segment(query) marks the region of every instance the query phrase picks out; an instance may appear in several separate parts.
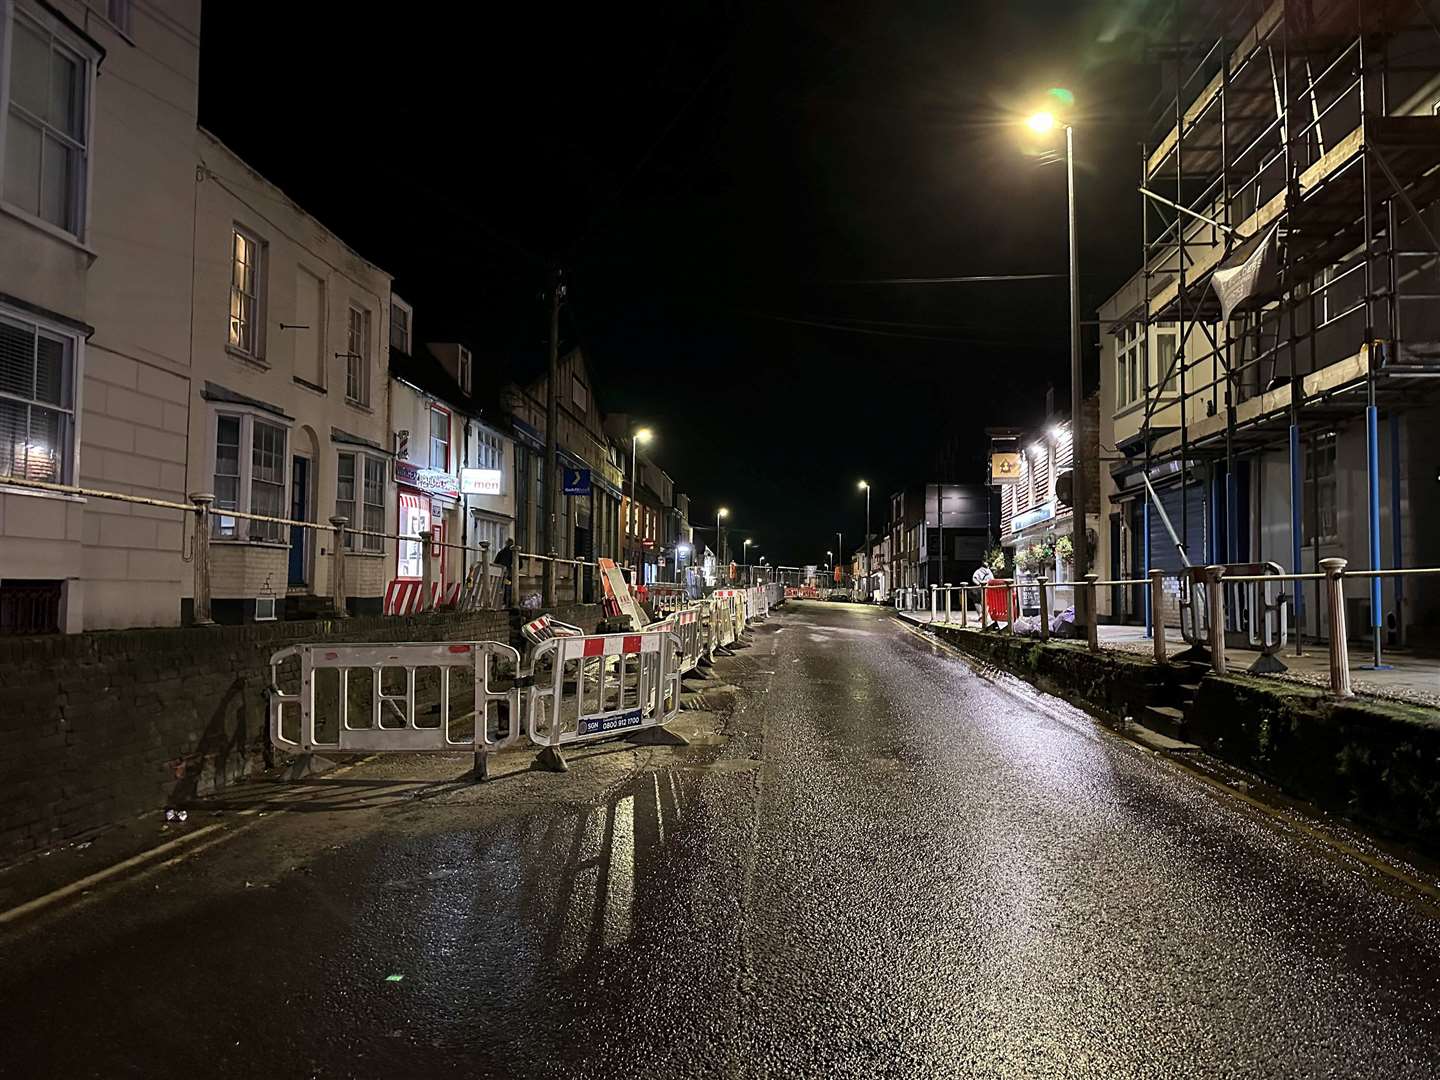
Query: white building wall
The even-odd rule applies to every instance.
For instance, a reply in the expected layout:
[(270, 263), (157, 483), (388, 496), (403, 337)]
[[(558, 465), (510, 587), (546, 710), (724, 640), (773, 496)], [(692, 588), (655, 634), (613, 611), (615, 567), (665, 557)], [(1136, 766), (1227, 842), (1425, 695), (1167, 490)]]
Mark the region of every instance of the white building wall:
[[(185, 500), (191, 232), (200, 17), (199, 0), (152, 0), (135, 5), (128, 39), (80, 0), (0, 0), (0, 38), (13, 31), (14, 18), (32, 18), (89, 60), (88, 188), (78, 237), (17, 211), (12, 194), (0, 190), (0, 293), (14, 300), (0, 308), (11, 313), (24, 304), (93, 327), (93, 334), (76, 344), (76, 444), (72, 484), (179, 502)], [(0, 580), (64, 580), (63, 630), (175, 624), (190, 568), (182, 560), (181, 513), (104, 501), (19, 493), (10, 488), (0, 499)], [(55, 17), (57, 11), (81, 29), (78, 34)], [(9, 85), (11, 72), (0, 67), (0, 85)], [(96, 72), (97, 46), (104, 50), (104, 64)]]
[[(339, 454), (364, 454), (384, 462), (384, 532), (394, 532), (396, 502), (387, 425), (390, 276), (364, 259), (252, 169), (210, 133), (200, 130), (194, 134), (193, 197), (197, 215), (193, 331), (194, 383), (191, 394), (189, 471), (193, 490), (215, 491), (215, 418), (218, 412), (245, 408), (214, 399), (214, 387), (272, 406), (253, 415), (287, 429), (283, 517), (292, 515), (294, 457), (309, 459), (309, 489), (305, 518), (325, 526), (309, 534), (304, 578), (293, 591), (322, 597), (330, 595), (335, 538), (327, 519), (336, 514)], [(289, 588), (289, 528), (279, 541), (212, 540), (212, 596), (217, 600), (244, 600), (271, 593), (283, 597)], [(237, 224), (261, 243), (261, 297), (256, 356), (232, 347), (229, 340), (233, 238)], [(395, 541), (386, 540), (373, 552), (357, 542), (346, 558), (348, 596), (374, 606), (393, 574)], [(368, 404), (348, 399), (347, 358), (351, 306), (368, 313)], [(361, 528), (363, 513), (357, 507), (350, 527)], [(240, 510), (251, 510), (242, 491)]]

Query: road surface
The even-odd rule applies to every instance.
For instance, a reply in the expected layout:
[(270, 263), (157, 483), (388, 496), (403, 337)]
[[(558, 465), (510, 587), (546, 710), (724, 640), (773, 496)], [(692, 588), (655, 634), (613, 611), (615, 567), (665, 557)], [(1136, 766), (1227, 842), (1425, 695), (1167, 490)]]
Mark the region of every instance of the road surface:
[(396, 758), (307, 785), (300, 812), (236, 815), (181, 862), (96, 886), (75, 903), (0, 926), (2, 1076), (537, 1077), (1432, 1077), (1440, 1073), (1440, 925), (1432, 897), (1044, 698), (991, 682), (876, 609), (793, 603), (719, 670), (737, 693), (706, 690), (720, 732), (687, 750), (598, 751), (565, 774), (513, 774), (483, 788), (445, 780), (413, 784), (427, 770), (457, 778), (464, 762)]

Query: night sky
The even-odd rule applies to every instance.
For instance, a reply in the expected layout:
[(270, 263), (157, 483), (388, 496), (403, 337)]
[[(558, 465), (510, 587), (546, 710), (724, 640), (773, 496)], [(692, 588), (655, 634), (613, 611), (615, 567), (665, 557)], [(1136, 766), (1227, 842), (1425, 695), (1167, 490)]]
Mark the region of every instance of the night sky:
[[(387, 7), (383, 18), (330, 5), (211, 0), (205, 5), (200, 121), (361, 253), (395, 275), (397, 292), (415, 305), (420, 339), (468, 341), (501, 372), (509, 357), (539, 351), (543, 341), (542, 279), (552, 260), (567, 268), (570, 296), (566, 327), (586, 350), (604, 410), (634, 413), (657, 431), (654, 455), (691, 499), (697, 525), (727, 504), (734, 528), (778, 564), (820, 560), (838, 528), (858, 542), (865, 520), (859, 477), (874, 484), (877, 527), (888, 491), (930, 479), (948, 458), (947, 480), (982, 479), (983, 426), (1037, 422), (1049, 383), (1068, 406), (1067, 296), (1064, 279), (984, 285), (858, 285), (855, 280), (1065, 272), (1064, 166), (1044, 163), (1019, 120), (1052, 85), (1074, 91), (1084, 318), (1139, 265), (1139, 152), (1158, 78), (1136, 29), (1156, 23), (1144, 0), (1072, 5), (1047, 1), (576, 5), (416, 4)], [(1086, 330), (1089, 387), (1097, 383), (1094, 327)]]

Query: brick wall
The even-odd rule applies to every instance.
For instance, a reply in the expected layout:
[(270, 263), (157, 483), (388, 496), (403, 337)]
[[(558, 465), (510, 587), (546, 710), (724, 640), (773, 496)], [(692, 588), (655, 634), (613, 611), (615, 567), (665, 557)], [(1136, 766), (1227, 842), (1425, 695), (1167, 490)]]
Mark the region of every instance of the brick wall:
[[(0, 863), (93, 830), (118, 819), (212, 792), (275, 762), (267, 740), (269, 656), (286, 645), (328, 639), (350, 642), (449, 640), (497, 640), (515, 643), (510, 611), (394, 617), (362, 617), (341, 621), (299, 621), (202, 628), (129, 630), (0, 640)], [(593, 631), (602, 616), (597, 606), (556, 608), (558, 618)]]

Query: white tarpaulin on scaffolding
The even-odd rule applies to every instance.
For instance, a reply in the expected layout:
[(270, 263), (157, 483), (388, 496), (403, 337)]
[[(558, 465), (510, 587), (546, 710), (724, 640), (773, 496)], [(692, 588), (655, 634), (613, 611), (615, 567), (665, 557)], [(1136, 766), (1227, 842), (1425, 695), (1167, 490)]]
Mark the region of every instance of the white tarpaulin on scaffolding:
[(1223, 260), (1213, 274), (1212, 284), (1222, 309), (1222, 319), (1228, 321), (1234, 311), (1247, 301), (1257, 296), (1270, 294), (1278, 285), (1277, 224), (1264, 233), (1242, 243)]

